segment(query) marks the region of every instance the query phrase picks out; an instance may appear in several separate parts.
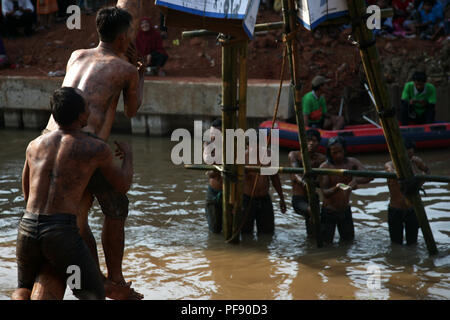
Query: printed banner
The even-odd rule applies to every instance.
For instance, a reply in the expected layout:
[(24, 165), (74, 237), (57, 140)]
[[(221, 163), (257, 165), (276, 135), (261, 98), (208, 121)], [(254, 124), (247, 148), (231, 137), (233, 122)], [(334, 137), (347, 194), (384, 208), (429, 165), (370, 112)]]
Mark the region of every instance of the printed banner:
[(347, 2), (346, 0), (297, 0), (299, 8), (298, 9), (298, 18), (305, 28), (311, 30), (315, 28), (322, 23), (327, 20), (333, 19), (342, 16), (347, 15), (348, 11)]
[(156, 0), (155, 5), (162, 6), (171, 9), (208, 18), (225, 19), (242, 20), (242, 27), (250, 39), (253, 38), (254, 28), (259, 7), (260, 0)]

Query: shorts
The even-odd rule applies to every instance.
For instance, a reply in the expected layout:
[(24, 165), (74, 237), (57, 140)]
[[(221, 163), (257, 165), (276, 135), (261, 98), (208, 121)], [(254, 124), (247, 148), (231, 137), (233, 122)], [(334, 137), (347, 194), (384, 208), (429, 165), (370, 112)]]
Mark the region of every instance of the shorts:
[(338, 212), (330, 210), (322, 206), (321, 211), (321, 234), (322, 240), (326, 243), (331, 243), (333, 242), (336, 226), (337, 226), (341, 241), (352, 241), (354, 238), (354, 226), (352, 216), (351, 207), (349, 207), (344, 211), (340, 211)]
[(97, 199), (104, 215), (112, 219), (116, 219), (125, 220), (128, 216), (128, 207), (129, 201), (126, 195), (116, 191), (106, 179), (98, 168), (94, 173), (90, 180), (87, 188)]
[(220, 233), (222, 230), (222, 192), (214, 189), (209, 185), (208, 186), (206, 197), (206, 208), (205, 212), (210, 232), (215, 233)]
[(292, 200), (292, 205), (296, 213), (304, 217), (306, 226), (307, 235), (313, 235), (313, 228), (311, 218), (308, 212), (309, 205), (308, 198), (304, 196), (298, 195), (293, 195)]
[(402, 244), (404, 231), (406, 235), (406, 241), (407, 245), (411, 245), (417, 243), (418, 236), (419, 224), (414, 209), (399, 209), (388, 206), (388, 222), (390, 238), (393, 243)]
[(19, 223), (16, 251), (18, 270), (18, 288), (25, 288), (32, 290), (35, 281), (44, 263), (48, 262), (62, 279), (67, 282), (69, 275), (72, 279), (77, 273), (68, 267), (75, 266), (79, 268), (79, 281), (71, 281), (73, 294), (78, 298), (87, 300), (100, 299), (106, 299), (102, 277), (91, 253), (79, 233), (76, 216), (72, 214), (63, 214), (41, 215), (25, 212)]
[(243, 209), (242, 218), (246, 219), (240, 232), (249, 234), (253, 232), (255, 222), (256, 220), (257, 234), (269, 234), (274, 233), (274, 214), (273, 207), (270, 195), (259, 197), (253, 197), (251, 200), (250, 196), (243, 194)]

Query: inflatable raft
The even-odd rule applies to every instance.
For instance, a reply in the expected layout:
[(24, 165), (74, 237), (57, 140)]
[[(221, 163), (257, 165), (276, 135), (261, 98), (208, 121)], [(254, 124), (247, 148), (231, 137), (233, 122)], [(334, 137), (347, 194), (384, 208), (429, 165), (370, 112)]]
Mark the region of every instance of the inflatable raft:
[[(322, 138), (319, 149), (320, 152), (324, 152), (329, 139), (336, 136), (340, 136), (345, 138), (347, 146), (347, 153), (387, 152), (387, 145), (382, 129), (370, 124), (362, 125), (350, 125), (341, 130), (323, 130), (319, 129)], [(450, 147), (450, 123), (434, 123), (433, 124), (402, 126), (400, 127), (403, 137), (408, 138), (415, 142), (417, 149), (438, 148)], [(296, 124), (277, 121), (274, 126), (274, 129), (279, 129), (279, 136), (280, 146), (290, 149), (299, 149), (298, 134), (298, 129)], [(273, 121), (266, 121), (260, 124), (259, 128), (270, 130)]]

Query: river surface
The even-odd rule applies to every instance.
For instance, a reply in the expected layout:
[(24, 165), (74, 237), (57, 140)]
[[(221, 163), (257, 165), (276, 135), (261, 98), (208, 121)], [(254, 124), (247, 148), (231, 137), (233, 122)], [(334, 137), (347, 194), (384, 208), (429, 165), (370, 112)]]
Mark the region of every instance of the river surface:
[[(130, 212), (126, 227), (126, 246), (123, 263), (125, 278), (133, 282), (134, 287), (148, 299), (380, 299), (450, 299), (450, 188), (448, 184), (427, 182), (424, 187), (426, 194), (423, 199), (439, 253), (434, 257), (429, 256), (420, 230), (418, 245), (413, 247), (391, 245), (387, 225), (388, 190), (384, 179), (376, 179), (370, 184), (355, 191), (352, 197), (353, 214), (356, 237), (353, 244), (339, 245), (337, 232), (333, 246), (319, 249), (306, 239), (304, 219), (294, 213), (291, 203), (291, 185), (287, 174), (281, 177), (288, 208), (285, 214), (280, 213), (277, 193), (271, 188), (274, 203), (276, 231), (273, 237), (246, 239), (238, 244), (225, 244), (222, 235), (209, 234), (204, 213), (207, 179), (203, 172), (187, 170), (172, 164), (170, 154), (174, 143), (168, 138), (155, 138), (115, 135), (110, 138), (132, 142), (134, 154), (134, 182), (129, 192)], [(15, 257), (17, 227), (24, 205), (21, 189), (21, 175), (27, 143), (39, 134), (33, 131), (0, 130), (0, 299), (9, 299), (17, 283), (17, 271)], [(450, 176), (450, 149), (417, 153), (429, 164), (433, 174)], [(90, 214), (90, 224), (98, 244), (102, 267), (105, 272), (105, 266), (100, 239), (103, 216), (96, 202)], [(370, 170), (381, 170), (389, 157), (388, 153), (357, 156)], [(287, 165), (287, 151), (280, 151), (280, 165)], [(65, 298), (75, 299), (68, 289)]]

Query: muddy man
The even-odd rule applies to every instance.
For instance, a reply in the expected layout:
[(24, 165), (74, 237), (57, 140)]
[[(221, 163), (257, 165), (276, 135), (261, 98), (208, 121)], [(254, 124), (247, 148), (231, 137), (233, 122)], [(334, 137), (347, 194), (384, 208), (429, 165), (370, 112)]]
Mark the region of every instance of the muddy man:
[[(116, 7), (103, 8), (98, 11), (96, 19), (97, 30), (99, 37), (99, 44), (96, 48), (79, 50), (73, 52), (67, 64), (66, 74), (62, 86), (76, 88), (82, 91), (90, 112), (87, 125), (83, 130), (106, 142), (108, 138), (114, 121), (118, 101), (121, 93), (123, 93), (125, 115), (130, 118), (135, 116), (142, 102), (144, 78), (144, 67), (137, 59), (134, 45), (136, 22), (140, 19), (141, 1), (137, 0), (119, 0)], [(102, 242), (107, 269), (107, 276), (104, 280), (106, 296), (112, 299), (143, 299), (142, 295), (133, 290), (130, 283), (126, 283), (122, 273), (122, 263), (124, 248), (124, 227), (128, 212), (128, 200), (125, 194), (114, 189), (101, 172), (97, 170), (94, 174), (80, 202), (78, 218), (78, 225), (81, 235), (91, 252), (100, 270), (96, 243), (88, 224), (88, 213), (95, 195), (105, 216), (102, 234)], [(36, 281), (32, 294), (30, 299), (63, 299), (66, 284), (57, 279), (47, 264)], [(44, 133), (57, 130), (58, 126), (53, 117), (51, 117)]]

